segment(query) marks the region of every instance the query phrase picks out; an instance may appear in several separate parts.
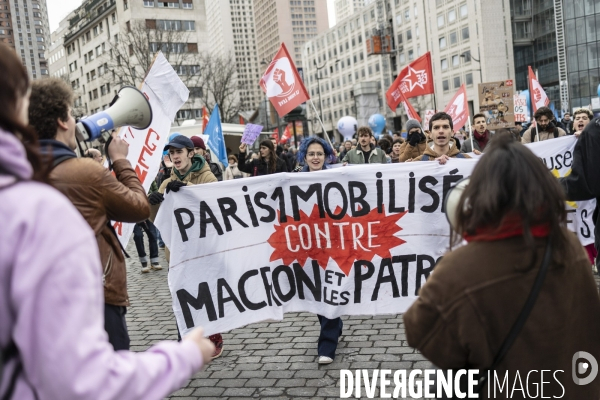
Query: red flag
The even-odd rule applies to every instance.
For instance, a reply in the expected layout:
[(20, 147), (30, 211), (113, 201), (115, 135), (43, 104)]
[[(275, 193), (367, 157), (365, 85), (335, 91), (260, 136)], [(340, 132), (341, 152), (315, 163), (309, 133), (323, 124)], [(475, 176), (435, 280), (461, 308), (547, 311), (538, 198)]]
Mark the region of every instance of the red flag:
[(462, 128), (465, 124), (469, 116), (469, 112), (468, 107), (466, 89), (465, 84), (463, 84), (452, 99), (450, 103), (445, 107), (444, 111), (452, 117), (453, 125), (453, 130), (457, 131)]
[(422, 95), (434, 93), (433, 77), (430, 51), (411, 63), (401, 71), (386, 93), (386, 99), (388, 105), (394, 112), (401, 101), (400, 93), (403, 93), (406, 99)]
[(550, 102), (548, 97), (539, 82), (535, 74), (530, 66), (528, 66), (529, 76), (529, 87), (531, 102), (533, 109), (534, 114), (540, 107), (548, 106)]
[(269, 65), (260, 81), (260, 85), (281, 118), (296, 107), (310, 99), (309, 95), (287, 50), (283, 42), (278, 52)]
[(275, 139), (277, 144), (278, 142), (279, 144), (279, 135), (278, 128), (274, 128), (273, 131), (274, 132), (271, 136), (271, 138)]
[(400, 91), (401, 101), (401, 102), (403, 106), (408, 117), (408, 118), (418, 120), (419, 123), (421, 123), (421, 119), (419, 115), (408, 100), (407, 100), (404, 96)]
[(286, 127), (280, 141), (282, 143), (286, 143), (291, 137), (291, 133), (290, 128), (292, 124), (293, 123), (288, 123), (286, 126)]
[(203, 107), (202, 112), (202, 125), (203, 127), (202, 132), (205, 132), (207, 124), (208, 124), (210, 116), (206, 107)]
[(245, 123), (243, 116), (240, 113), (239, 118), (239, 123), (242, 125), (246, 124)]

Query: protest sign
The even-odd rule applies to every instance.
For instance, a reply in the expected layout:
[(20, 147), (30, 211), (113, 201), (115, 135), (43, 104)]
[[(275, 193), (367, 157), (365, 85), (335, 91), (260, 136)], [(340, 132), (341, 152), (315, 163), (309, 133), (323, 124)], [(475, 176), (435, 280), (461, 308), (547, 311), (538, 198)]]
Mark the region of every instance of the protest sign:
[[(177, 112), (188, 99), (189, 91), (165, 57), (159, 52), (141, 86), (141, 90), (148, 99), (152, 109), (153, 117), (152, 123), (147, 129), (139, 130), (129, 127), (122, 127), (119, 131), (119, 136), (129, 144), (128, 159), (141, 182), (144, 189), (147, 193), (158, 171), (163, 153), (163, 149), (167, 142), (171, 124)], [(135, 224), (119, 222), (112, 222), (122, 246), (126, 248)]]
[(487, 129), (491, 130), (514, 127), (515, 118), (514, 111), (514, 88), (512, 79), (507, 81), (490, 82), (478, 84), (479, 102), (479, 112), (486, 116)]
[(260, 134), (263, 128), (263, 126), (255, 124), (246, 124), (245, 127), (241, 140), (242, 143), (246, 143), (250, 146), (254, 143)]
[[(155, 222), (171, 252), (169, 283), (177, 322), (182, 335), (195, 326), (203, 326), (207, 335), (226, 331), (266, 319), (281, 320), (286, 312), (306, 311), (332, 318), (342, 315), (393, 314), (404, 312), (415, 299), (435, 265), (448, 249), (450, 229), (444, 213), (444, 200), (452, 186), (472, 172), (478, 160), (452, 159), (445, 165), (429, 162), (365, 165), (299, 174), (278, 174), (237, 181), (215, 183), (182, 188), (179, 192), (167, 195)], [(570, 167), (575, 139), (568, 137), (534, 144), (530, 146), (556, 176), (564, 176)], [(570, 215), (570, 228), (578, 232), (579, 238), (594, 241), (589, 218), (594, 207), (578, 205)]]
[(514, 95), (514, 118), (515, 122), (529, 122), (530, 117), (529, 112), (527, 105), (527, 101), (526, 96)]

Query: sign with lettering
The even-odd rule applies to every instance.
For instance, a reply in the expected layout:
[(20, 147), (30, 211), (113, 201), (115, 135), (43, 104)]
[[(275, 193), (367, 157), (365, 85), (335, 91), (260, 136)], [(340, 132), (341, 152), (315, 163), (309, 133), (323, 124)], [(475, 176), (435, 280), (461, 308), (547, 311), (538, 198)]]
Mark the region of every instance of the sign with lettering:
[[(152, 109), (153, 117), (151, 125), (147, 129), (139, 130), (129, 127), (120, 127), (119, 136), (130, 145), (127, 158), (130, 162), (142, 184), (143, 188), (147, 192), (158, 172), (163, 153), (163, 149), (167, 142), (171, 125), (177, 112), (188, 99), (189, 91), (162, 53), (159, 51), (140, 89), (148, 99)], [(132, 233), (135, 224), (120, 222), (112, 222), (122, 246), (126, 247)]]
[[(430, 162), (366, 165), (306, 173), (279, 174), (182, 188), (179, 192), (167, 194), (155, 222), (171, 252), (169, 282), (175, 313), (180, 331), (184, 334), (195, 326), (203, 326), (207, 335), (226, 331), (266, 319), (281, 320), (285, 312), (307, 311), (331, 318), (342, 315), (393, 314), (404, 312), (416, 298), (419, 290), (448, 248), (450, 229), (444, 213), (444, 199), (455, 183), (471, 174), (478, 160), (452, 159), (446, 165)], [(563, 177), (570, 166), (575, 139), (569, 137), (533, 144), (541, 150), (539, 156), (555, 175)], [(593, 241), (593, 227), (589, 218), (594, 207), (576, 205), (575, 212), (569, 212), (571, 222), (569, 226), (583, 238)]]

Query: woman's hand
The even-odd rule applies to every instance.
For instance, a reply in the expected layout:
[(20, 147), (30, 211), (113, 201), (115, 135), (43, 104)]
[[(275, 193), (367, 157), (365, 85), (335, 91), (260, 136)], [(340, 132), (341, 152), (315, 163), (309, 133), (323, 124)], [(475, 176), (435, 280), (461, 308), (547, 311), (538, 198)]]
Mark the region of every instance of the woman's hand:
[(247, 145), (246, 143), (241, 143), (239, 147), (240, 154), (241, 153), (246, 153)]

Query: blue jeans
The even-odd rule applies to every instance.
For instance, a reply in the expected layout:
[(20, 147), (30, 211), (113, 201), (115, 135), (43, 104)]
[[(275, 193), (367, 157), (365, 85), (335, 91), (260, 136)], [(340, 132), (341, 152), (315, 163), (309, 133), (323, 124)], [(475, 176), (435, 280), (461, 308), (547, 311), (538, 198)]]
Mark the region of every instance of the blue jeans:
[(140, 223), (136, 223), (133, 234), (134, 234), (134, 241), (139, 258), (141, 263), (147, 263), (148, 259), (145, 250), (143, 238), (143, 231), (147, 233), (150, 250), (150, 260), (153, 265), (159, 262), (158, 247), (156, 236), (157, 229), (149, 219), (145, 221)]
[(343, 322), (341, 318), (329, 319), (321, 315), (317, 315), (321, 325), (321, 329), (318, 341), (318, 356), (324, 356), (332, 358), (330, 359), (335, 359), (335, 353), (337, 348), (339, 336), (341, 336), (343, 326)]
[(156, 233), (157, 238), (159, 247), (164, 248), (165, 246), (165, 245), (164, 241), (163, 241), (159, 230), (155, 227)]

